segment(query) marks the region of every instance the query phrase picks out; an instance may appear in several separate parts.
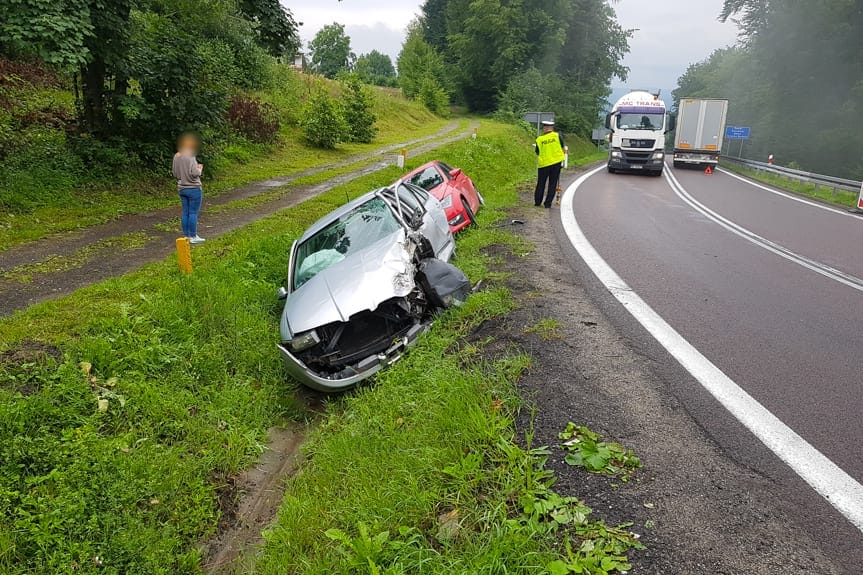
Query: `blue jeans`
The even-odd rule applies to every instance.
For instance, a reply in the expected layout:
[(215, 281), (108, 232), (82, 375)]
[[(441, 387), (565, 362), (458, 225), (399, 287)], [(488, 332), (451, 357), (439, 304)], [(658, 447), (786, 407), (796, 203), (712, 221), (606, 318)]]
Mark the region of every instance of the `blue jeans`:
[(202, 202), (202, 188), (187, 188), (180, 189), (179, 193), (182, 204), (182, 231), (184, 236), (192, 238), (197, 236), (197, 221)]

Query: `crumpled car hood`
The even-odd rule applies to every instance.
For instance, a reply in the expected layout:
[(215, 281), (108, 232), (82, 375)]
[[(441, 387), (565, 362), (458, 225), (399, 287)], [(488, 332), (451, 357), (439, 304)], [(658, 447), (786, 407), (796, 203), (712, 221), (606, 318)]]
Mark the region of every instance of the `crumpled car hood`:
[(412, 291), (415, 285), (413, 264), (404, 230), (400, 229), (360, 252), (354, 254), (319, 273), (287, 297), (283, 314), (281, 329), (282, 340), (288, 340), (294, 335), (334, 322), (347, 322), (351, 316), (362, 311), (374, 310), (383, 302), (396, 297), (404, 297)]

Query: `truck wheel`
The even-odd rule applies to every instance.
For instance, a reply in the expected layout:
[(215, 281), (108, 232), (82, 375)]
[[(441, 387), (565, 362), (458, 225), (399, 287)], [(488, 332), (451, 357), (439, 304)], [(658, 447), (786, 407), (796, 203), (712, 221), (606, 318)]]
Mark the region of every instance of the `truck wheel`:
[(651, 175), (654, 177), (658, 177), (662, 176), (663, 172), (663, 171), (661, 168), (660, 170), (652, 172)]

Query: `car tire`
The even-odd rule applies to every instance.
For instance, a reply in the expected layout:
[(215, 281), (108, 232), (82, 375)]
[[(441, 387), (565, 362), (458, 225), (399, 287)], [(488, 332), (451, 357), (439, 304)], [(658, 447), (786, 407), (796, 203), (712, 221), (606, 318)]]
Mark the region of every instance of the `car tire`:
[(608, 173), (613, 174), (617, 173), (617, 170), (609, 166), (607, 169)]
[(681, 169), (683, 165), (681, 162), (675, 161), (673, 163), (673, 167), (676, 169)]
[(461, 201), (462, 201), (467, 218), (470, 223), (469, 227), (476, 227), (477, 225), (476, 218), (474, 213), (466, 199), (462, 196)]

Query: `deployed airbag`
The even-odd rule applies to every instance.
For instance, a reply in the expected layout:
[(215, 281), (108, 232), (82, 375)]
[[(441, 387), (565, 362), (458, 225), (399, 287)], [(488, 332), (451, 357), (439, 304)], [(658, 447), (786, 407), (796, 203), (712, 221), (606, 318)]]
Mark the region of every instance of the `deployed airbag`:
[(429, 258), (421, 261), (418, 267), (417, 282), (426, 294), (431, 304), (439, 308), (447, 308), (464, 304), (471, 290), (470, 282), (463, 272), (451, 264), (435, 258)]

